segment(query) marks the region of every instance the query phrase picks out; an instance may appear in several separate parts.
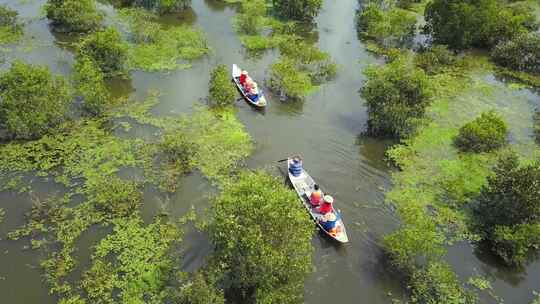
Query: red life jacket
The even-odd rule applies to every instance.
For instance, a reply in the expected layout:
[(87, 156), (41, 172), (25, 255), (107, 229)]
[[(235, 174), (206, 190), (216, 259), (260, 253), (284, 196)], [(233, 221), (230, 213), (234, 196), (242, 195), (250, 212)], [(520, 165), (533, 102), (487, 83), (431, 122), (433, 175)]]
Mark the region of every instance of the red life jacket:
[(247, 75), (243, 74), (242, 75), (241, 73), (240, 78), (239, 80), (241, 85), (245, 85), (244, 84), (246, 81)]
[(323, 193), (319, 190), (311, 193), (310, 200), (312, 206), (319, 206), (321, 202), (322, 194)]
[(328, 213), (332, 211), (332, 204), (325, 202), (324, 202), (319, 209), (319, 213), (324, 214)]

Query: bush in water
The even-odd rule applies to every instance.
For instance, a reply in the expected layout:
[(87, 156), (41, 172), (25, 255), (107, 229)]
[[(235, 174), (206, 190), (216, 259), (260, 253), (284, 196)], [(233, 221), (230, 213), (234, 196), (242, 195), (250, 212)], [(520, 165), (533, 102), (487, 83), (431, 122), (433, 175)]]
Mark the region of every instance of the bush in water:
[(264, 18), (266, 15), (266, 5), (265, 1), (261, 0), (254, 0), (250, 1), (242, 1), (242, 13), (237, 15), (235, 22), (235, 24), (239, 31), (245, 34), (252, 35), (258, 34), (264, 24)]
[(279, 92), (287, 98), (296, 99), (303, 99), (308, 93), (314, 89), (309, 74), (298, 69), (295, 61), (286, 57), (282, 57), (279, 61), (271, 66), (270, 77), (270, 85), (272, 89)]
[(23, 25), (19, 22), (18, 17), (18, 12), (11, 9), (4, 5), (0, 5), (0, 43), (6, 43), (13, 42), (17, 40), (22, 36), (23, 30)]
[(308, 20), (312, 19), (317, 16), (319, 11), (322, 6), (323, 0), (271, 0), (275, 12), (283, 17), (292, 19), (301, 20)]
[(209, 86), (209, 96), (210, 102), (214, 105), (222, 107), (233, 104), (235, 102), (237, 94), (234, 86), (231, 80), (229, 75), (229, 71), (225, 65), (221, 64), (214, 68), (213, 72), (212, 70)]
[(126, 67), (126, 62), (128, 55), (128, 46), (122, 39), (119, 32), (113, 28), (109, 28), (105, 30), (93, 33), (84, 39), (82, 41), (78, 46), (77, 57), (85, 56), (93, 60), (102, 73), (107, 77), (125, 73)]
[(225, 302), (224, 294), (222, 290), (216, 288), (213, 282), (210, 282), (205, 274), (197, 272), (189, 282), (182, 285), (179, 290), (175, 296), (174, 303), (179, 304), (224, 304)]
[(71, 99), (70, 89), (64, 79), (59, 76), (53, 77), (48, 67), (27, 64), (20, 61), (15, 61), (9, 69), (0, 77), (0, 125), (6, 132), (8, 138), (30, 139), (41, 136), (65, 120), (66, 115)]
[(429, 81), (427, 76), (423, 70), (412, 66), (405, 59), (399, 58), (394, 61), (382, 67), (378, 66), (369, 68), (365, 72), (367, 80), (362, 90), (362, 95), (366, 101), (368, 108), (368, 126), (370, 134), (397, 137), (404, 137), (410, 135), (414, 130), (419, 120), (424, 116), (426, 107), (429, 105), (431, 97), (431, 91), (429, 87)]
[(508, 131), (506, 123), (502, 119), (497, 113), (491, 111), (482, 113), (479, 117), (461, 127), (457, 136), (454, 140), (454, 144), (463, 151), (484, 152), (492, 151), (501, 147), (505, 144)]
[(504, 259), (506, 263), (513, 265), (520, 265), (525, 262), (529, 253), (540, 249), (540, 159), (536, 163), (520, 166), (518, 156), (514, 153), (510, 153), (501, 157), (493, 170), (493, 176), (488, 177), (488, 183), (482, 189), (474, 209), (475, 226), (482, 238), (490, 243), (493, 251)]
[(428, 3), (425, 12), (426, 25), (424, 29), (427, 33), (431, 35), (435, 43), (448, 45), (452, 48), (457, 49), (463, 49), (473, 47), (487, 48), (490, 49), (495, 46), (498, 42), (511, 39), (520, 34), (535, 28), (536, 26), (535, 22), (530, 21), (535, 19), (530, 10), (515, 9), (503, 6), (502, 2), (495, 0), (482, 0), (478, 1), (464, 0), (436, 0)]
[(76, 61), (74, 67), (75, 72), (74, 77), (74, 86), (78, 95), (83, 98), (83, 107), (86, 112), (91, 115), (100, 115), (107, 109), (110, 102), (111, 97), (105, 85), (104, 76), (100, 69), (96, 65), (94, 61), (86, 56), (79, 56)]
[(367, 38), (376, 40), (379, 43), (386, 47), (396, 46), (400, 46), (409, 42), (412, 40), (416, 27), (416, 16), (411, 12), (398, 8), (392, 7), (384, 10), (379, 3), (370, 2), (362, 9), (357, 18), (357, 26), (360, 33)]
[(457, 58), (452, 51), (448, 50), (447, 46), (439, 45), (434, 45), (429, 49), (417, 54), (414, 58), (415, 65), (421, 68), (429, 74), (437, 74), (445, 71), (445, 69), (450, 68), (457, 62)]
[[(210, 210), (210, 219), (206, 230), (215, 249), (210, 263), (220, 277), (219, 282), (224, 288), (226, 294), (234, 298), (239, 303), (279, 303), (290, 304), (303, 303), (304, 283), (306, 277), (312, 270), (311, 257), (312, 253), (311, 238), (314, 230), (313, 224), (301, 206), (295, 193), (283, 185), (282, 181), (262, 171), (240, 173), (237, 179), (231, 180), (224, 185), (221, 194), (214, 199), (213, 206)], [(283, 212), (283, 206), (287, 206), (287, 212)]]
[(55, 26), (55, 30), (63, 32), (88, 32), (97, 29), (101, 24), (103, 20), (103, 14), (96, 8), (96, 4), (94, 0), (48, 0), (45, 6), (45, 9), (47, 17)]
[(511, 40), (501, 42), (492, 50), (491, 55), (492, 59), (499, 65), (518, 71), (530, 72), (533, 73), (540, 74), (540, 34), (536, 33), (531, 33), (529, 34), (523, 34), (518, 36)]
[(156, 12), (162, 14), (178, 12), (187, 9), (191, 4), (191, 0), (154, 0), (150, 1), (144, 0), (120, 0), (120, 5), (125, 6), (136, 6), (145, 8)]

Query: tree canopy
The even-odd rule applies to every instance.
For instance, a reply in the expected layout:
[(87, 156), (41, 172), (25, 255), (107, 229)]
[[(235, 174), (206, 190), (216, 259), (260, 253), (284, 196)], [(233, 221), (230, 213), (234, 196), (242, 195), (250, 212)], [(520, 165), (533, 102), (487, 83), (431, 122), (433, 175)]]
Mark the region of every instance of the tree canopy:
[(45, 7), (47, 18), (50, 19), (56, 31), (67, 32), (88, 32), (96, 29), (100, 27), (103, 20), (103, 13), (97, 9), (95, 0), (48, 0)]
[(275, 12), (283, 17), (299, 20), (310, 20), (317, 16), (318, 13), (323, 4), (323, 0), (272, 0), (272, 4)]
[(82, 40), (78, 47), (77, 55), (78, 57), (85, 56), (91, 59), (105, 76), (108, 77), (124, 73), (126, 69), (126, 63), (128, 56), (128, 46), (122, 39), (119, 32), (113, 28), (109, 28), (105, 30), (93, 33)]
[(426, 107), (430, 104), (431, 92), (429, 85), (428, 77), (422, 69), (412, 66), (406, 59), (400, 58), (382, 67), (372, 67), (366, 71), (367, 81), (362, 90), (362, 95), (366, 101), (368, 109), (368, 124), (369, 132), (375, 135), (383, 135), (395, 137), (401, 137), (409, 135), (414, 129), (419, 119), (423, 118)]
[(510, 40), (501, 42), (492, 50), (491, 55), (492, 59), (497, 63), (502, 66), (510, 68), (514, 70), (540, 74), (540, 34), (536, 33), (530, 33), (528, 34), (522, 34), (517, 36)]
[(501, 41), (508, 40), (518, 35), (528, 31), (536, 27), (535, 22), (531, 22), (531, 17), (534, 21), (534, 16), (530, 11), (512, 8), (504, 6), (501, 1), (495, 0), (435, 0), (428, 3), (425, 12), (425, 16), (426, 22), (425, 31), (431, 35), (435, 43), (441, 44), (445, 44), (455, 49), (464, 49), (472, 47), (491, 48)]
[(74, 79), (74, 85), (77, 94), (83, 98), (83, 107), (87, 113), (94, 115), (98, 115), (105, 111), (110, 102), (111, 97), (107, 90), (104, 80), (104, 76), (93, 60), (86, 56), (80, 56), (75, 63), (74, 68), (75, 72)]
[(474, 213), (477, 230), (483, 238), (491, 244), (491, 248), (509, 264), (523, 264), (526, 260), (530, 251), (540, 249), (540, 159), (532, 164), (520, 165), (519, 160), (515, 153), (510, 153), (501, 157), (493, 170), (493, 175), (489, 177), (487, 185), (482, 188)]
[(46, 133), (52, 128), (64, 121), (71, 99), (69, 87), (61, 76), (53, 76), (47, 67), (27, 64), (20, 61), (14, 61), (10, 69), (0, 76), (0, 125), (6, 132), (8, 137), (24, 139), (36, 138)]
[(492, 111), (483, 113), (474, 120), (464, 125), (460, 128), (458, 136), (455, 138), (454, 143), (463, 151), (488, 152), (501, 147), (505, 144), (508, 131), (507, 125), (498, 114)]
[(303, 291), (304, 278), (312, 271), (311, 260), (312, 251), (311, 240), (313, 224), (299, 202), (298, 197), (279, 180), (261, 171), (256, 172), (242, 172), (236, 180), (231, 181), (224, 186), (221, 194), (214, 200), (209, 224), (207, 229), (211, 242), (215, 248), (211, 264), (218, 268), (221, 275), (220, 284), (224, 287), (226, 296), (244, 303), (303, 303)]
[(19, 38), (22, 34), (23, 30), (23, 26), (18, 18), (18, 12), (4, 5), (0, 5), (0, 43), (6, 43), (13, 42)]

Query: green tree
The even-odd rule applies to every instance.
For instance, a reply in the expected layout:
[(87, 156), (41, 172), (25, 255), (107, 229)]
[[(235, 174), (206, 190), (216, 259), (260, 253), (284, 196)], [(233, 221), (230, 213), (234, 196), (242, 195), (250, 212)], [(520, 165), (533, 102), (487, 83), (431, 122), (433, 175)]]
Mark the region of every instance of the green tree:
[(279, 92), (287, 98), (296, 99), (302, 99), (314, 88), (311, 82), (310, 74), (300, 71), (295, 61), (284, 56), (276, 63), (271, 66), (270, 87), (274, 90)]
[(241, 172), (237, 178), (224, 185), (222, 193), (214, 200), (207, 229), (211, 241), (215, 249), (211, 263), (221, 275), (220, 283), (224, 287), (226, 295), (240, 303), (303, 303), (304, 283), (305, 278), (312, 270), (311, 257), (312, 253), (311, 238), (314, 230), (313, 225), (294, 192), (284, 186), (281, 180), (273, 177), (262, 171), (255, 172)]
[(197, 272), (194, 276), (192, 280), (187, 283), (183, 285), (177, 293), (175, 298), (174, 303), (179, 304), (224, 304), (225, 302), (223, 291), (216, 288), (212, 282), (208, 282), (207, 278), (201, 273)]
[(209, 86), (209, 98), (211, 103), (215, 105), (223, 107), (234, 103), (236, 99), (237, 93), (235, 88), (231, 81), (228, 71), (227, 67), (222, 64), (214, 68), (213, 72), (212, 70)]
[(261, 29), (264, 24), (264, 18), (266, 15), (266, 4), (264, 0), (253, 0), (249, 1), (242, 1), (242, 13), (238, 15), (236, 21), (236, 25), (239, 29), (242, 32), (249, 35), (256, 35)]
[(18, 12), (11, 9), (4, 5), (0, 5), (0, 43), (7, 43), (16, 41), (23, 33), (23, 26), (18, 19)]
[(116, 1), (119, 5), (124, 6), (136, 6), (145, 8), (149, 10), (155, 11), (161, 14), (173, 13), (181, 11), (187, 8), (191, 5), (191, 0), (120, 0)]
[(359, 31), (364, 37), (375, 40), (386, 47), (393, 46), (399, 46), (411, 41), (414, 35), (416, 27), (416, 16), (411, 12), (398, 8), (392, 7), (383, 9), (380, 3), (370, 2), (359, 13), (357, 20), (357, 26)]
[(93, 33), (81, 41), (81, 42), (78, 46), (77, 57), (87, 57), (94, 61), (97, 66), (106, 77), (109, 77), (124, 73), (126, 69), (126, 64), (128, 53), (128, 46), (122, 39), (119, 32), (113, 28), (109, 28), (105, 30)]
[(399, 58), (383, 67), (372, 67), (366, 70), (367, 81), (362, 90), (362, 95), (366, 102), (368, 109), (368, 131), (374, 135), (380, 135), (396, 137), (403, 137), (412, 133), (419, 119), (423, 118), (426, 107), (430, 104), (431, 94), (428, 77), (423, 70), (412, 66), (405, 59)]
[(528, 253), (540, 249), (540, 160), (535, 163), (520, 166), (519, 159), (515, 153), (510, 153), (501, 157), (493, 170), (493, 175), (489, 177), (486, 185), (482, 188), (474, 210), (475, 226), (482, 238), (490, 243), (494, 252), (500, 256), (509, 264), (522, 264), (526, 261)]
[(45, 7), (47, 18), (50, 19), (55, 26), (55, 30), (63, 32), (88, 32), (96, 29), (100, 27), (103, 20), (103, 13), (98, 10), (94, 0), (48, 0)]
[(517, 35), (529, 31), (531, 26), (531, 12), (513, 9), (503, 6), (502, 2), (497, 0), (435, 0), (428, 3), (425, 12), (425, 16), (426, 22), (425, 31), (431, 35), (435, 43), (440, 44), (446, 44), (452, 48), (459, 49), (474, 47), (491, 48), (501, 41), (511, 39)]
[(447, 46), (441, 45), (435, 45), (431, 47), (431, 48), (417, 54), (414, 58), (415, 65), (421, 68), (429, 74), (437, 74), (455, 65), (457, 58), (452, 51), (447, 48)]
[(277, 14), (282, 16), (282, 17), (299, 20), (308, 20), (312, 19), (317, 16), (319, 11), (322, 6), (323, 0), (272, 0), (273, 9)]
[(99, 115), (105, 111), (109, 106), (111, 97), (105, 85), (103, 73), (101, 71), (96, 65), (94, 61), (86, 56), (79, 56), (74, 66), (75, 73), (74, 78), (74, 86), (78, 95), (82, 97), (84, 102), (83, 107), (88, 114), (95, 115)]
[(540, 34), (536, 33), (531, 33), (529, 34), (524, 34), (517, 36), (511, 40), (501, 42), (492, 50), (491, 55), (492, 59), (499, 65), (515, 70), (540, 74)]
[(63, 78), (59, 76), (53, 77), (49, 69), (44, 66), (37, 66), (15, 61), (9, 70), (0, 76), (0, 124), (9, 138), (29, 139), (39, 137), (65, 120), (66, 115), (71, 99), (69, 88)]
[(483, 113), (474, 120), (464, 125), (460, 128), (459, 133), (453, 143), (463, 151), (486, 152), (492, 151), (501, 147), (505, 144), (508, 131), (507, 125), (498, 114), (493, 111)]

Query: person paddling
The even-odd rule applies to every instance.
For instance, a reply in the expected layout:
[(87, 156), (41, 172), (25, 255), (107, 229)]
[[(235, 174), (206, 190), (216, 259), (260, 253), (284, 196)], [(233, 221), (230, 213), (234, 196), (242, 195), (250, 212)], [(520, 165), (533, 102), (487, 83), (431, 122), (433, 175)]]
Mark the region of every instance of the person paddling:
[(310, 202), (312, 207), (314, 208), (319, 206), (321, 202), (323, 195), (322, 191), (321, 191), (319, 186), (316, 183), (314, 186), (314, 190), (316, 190), (312, 192), (310, 196)]
[(295, 156), (292, 160), (290, 164), (289, 170), (291, 174), (295, 177), (296, 177), (300, 176), (303, 170), (302, 165), (302, 161), (300, 157), (299, 156)]
[(332, 205), (334, 200), (332, 196), (328, 195), (325, 195), (323, 199), (324, 201), (322, 205), (317, 209), (318, 212), (324, 215), (333, 211)]

